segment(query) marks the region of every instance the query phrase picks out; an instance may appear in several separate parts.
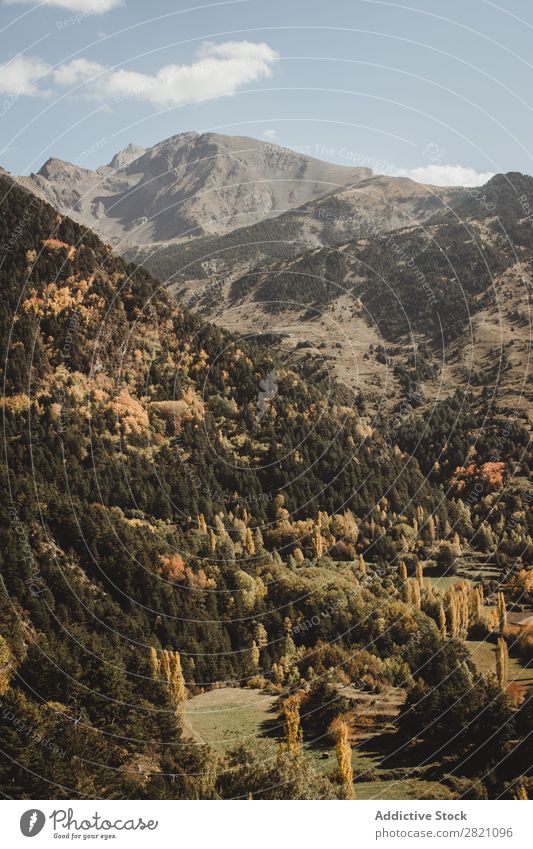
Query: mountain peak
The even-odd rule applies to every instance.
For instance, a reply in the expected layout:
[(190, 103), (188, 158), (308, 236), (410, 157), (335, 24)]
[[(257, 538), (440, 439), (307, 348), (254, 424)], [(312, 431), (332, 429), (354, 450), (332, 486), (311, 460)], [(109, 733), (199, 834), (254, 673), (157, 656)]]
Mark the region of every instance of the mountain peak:
[[(54, 179), (62, 174), (66, 173), (79, 168), (71, 163), (55, 157), (50, 157), (42, 166), (38, 172), (38, 175), (47, 179)], [(78, 169), (81, 170), (86, 170), (84, 169)]]
[(133, 143), (129, 143), (126, 147), (117, 152), (113, 157), (108, 166), (110, 168), (117, 170), (122, 168), (128, 165), (137, 159), (147, 151), (142, 147)]

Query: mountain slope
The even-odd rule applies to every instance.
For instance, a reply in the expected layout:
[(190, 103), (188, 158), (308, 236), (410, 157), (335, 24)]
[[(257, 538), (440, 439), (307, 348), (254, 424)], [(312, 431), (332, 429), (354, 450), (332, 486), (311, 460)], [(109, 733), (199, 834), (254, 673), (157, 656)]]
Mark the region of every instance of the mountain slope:
[(316, 200), (312, 200), (288, 212), (234, 230), (228, 234), (198, 238), (190, 242), (172, 245), (156, 244), (151, 247), (132, 248), (126, 245), (119, 248), (124, 255), (147, 266), (159, 278), (175, 282), (212, 279), (214, 275), (230, 280), (236, 278), (248, 269), (294, 256), (310, 248), (337, 245), (355, 238), (374, 236), (405, 226), (410, 226), (426, 221), (439, 211), (452, 206), (466, 193), (464, 189), (426, 186), (408, 179), (373, 175), (365, 175), (355, 181), (353, 186), (338, 189)]
[(250, 138), (225, 136), (212, 133), (199, 134), (190, 132), (178, 134), (145, 151), (132, 145), (116, 155), (109, 166), (92, 171), (54, 159), (48, 161), (37, 174), (18, 178), (22, 185), (87, 226), (96, 228), (108, 240), (137, 244), (174, 241), (211, 233), (224, 233), (243, 225), (275, 215), (331, 192), (369, 174), (368, 169), (337, 166)]
[[(357, 233), (339, 229), (330, 244), (311, 246), (299, 237), (303, 229), (301, 210), (218, 239), (200, 240), (190, 245), (134, 255), (162, 279), (172, 281), (179, 301), (199, 309), (207, 318), (231, 329), (267, 336), (271, 333), (293, 361), (303, 361), (319, 375), (336, 374), (348, 387), (361, 392), (373, 405), (397, 403), (400, 395), (418, 388), (428, 403), (460, 385), (471, 385), (479, 393), (485, 383), (494, 387), (502, 402), (528, 411), (533, 400), (529, 386), (531, 335), (530, 290), (533, 273), (533, 232), (527, 199), (533, 196), (533, 178), (510, 174), (493, 177), (484, 187), (451, 193), (448, 204), (425, 219), (385, 233), (383, 224)], [(319, 202), (326, 209), (349, 193), (344, 191)], [(278, 242), (282, 222), (287, 236), (285, 242)], [(316, 203), (307, 206), (316, 214)]]

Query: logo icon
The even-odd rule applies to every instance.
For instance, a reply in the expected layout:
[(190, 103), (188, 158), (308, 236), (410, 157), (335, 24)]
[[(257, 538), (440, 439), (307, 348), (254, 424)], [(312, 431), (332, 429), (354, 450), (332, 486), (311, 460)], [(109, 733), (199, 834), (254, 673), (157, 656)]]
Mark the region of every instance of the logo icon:
[(33, 837), (40, 833), (44, 826), (46, 821), (45, 813), (37, 809), (31, 809), (22, 814), (20, 821), (20, 828), (23, 835), (27, 837)]

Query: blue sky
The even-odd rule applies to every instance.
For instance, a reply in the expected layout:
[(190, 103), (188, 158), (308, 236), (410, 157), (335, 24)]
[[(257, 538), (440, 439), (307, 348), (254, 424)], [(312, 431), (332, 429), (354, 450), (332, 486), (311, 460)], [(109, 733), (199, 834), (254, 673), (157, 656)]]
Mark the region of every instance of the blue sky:
[(267, 0), (241, 0), (219, 3), (124, 0), (0, 0), (1, 31), (0, 74), (0, 164), (15, 174), (36, 171), (51, 154), (92, 168), (109, 161), (115, 152), (131, 142), (147, 147), (179, 132), (194, 130), (254, 136), (345, 165), (367, 165), (382, 173), (405, 173), (428, 182), (477, 184), (493, 172), (515, 170), (533, 174), (533, 4), (528, 0), (413, 0), (404, 4), (393, 0)]

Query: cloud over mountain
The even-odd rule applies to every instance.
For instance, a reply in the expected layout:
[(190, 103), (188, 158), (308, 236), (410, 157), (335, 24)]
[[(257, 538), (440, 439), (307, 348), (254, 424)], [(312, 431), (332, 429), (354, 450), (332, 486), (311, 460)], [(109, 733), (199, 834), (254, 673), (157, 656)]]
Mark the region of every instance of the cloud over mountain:
[(440, 186), (460, 186), (475, 187), (483, 185), (494, 176), (494, 172), (478, 172), (474, 168), (457, 164), (453, 165), (429, 164), (431, 165), (422, 166), (411, 169), (401, 169), (395, 172), (394, 176), (404, 176), (421, 183)]
[(0, 65), (0, 92), (12, 95), (38, 96), (44, 94), (43, 90), (38, 85), (39, 81), (49, 73), (51, 67), (39, 58), (20, 55)]
[(151, 74), (122, 68), (118, 69), (81, 57), (53, 68), (37, 57), (19, 56), (0, 66), (0, 91), (13, 94), (36, 96), (47, 93), (38, 85), (40, 79), (63, 87), (82, 87), (82, 93), (89, 97), (104, 100), (112, 99), (116, 102), (130, 98), (148, 102), (156, 106), (163, 107), (233, 95), (243, 86), (271, 76), (273, 65), (280, 55), (265, 43), (255, 43), (244, 40), (219, 43), (205, 42), (199, 47), (192, 62), (188, 64), (168, 64)]

